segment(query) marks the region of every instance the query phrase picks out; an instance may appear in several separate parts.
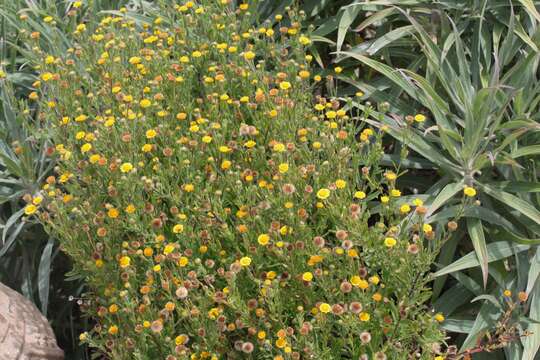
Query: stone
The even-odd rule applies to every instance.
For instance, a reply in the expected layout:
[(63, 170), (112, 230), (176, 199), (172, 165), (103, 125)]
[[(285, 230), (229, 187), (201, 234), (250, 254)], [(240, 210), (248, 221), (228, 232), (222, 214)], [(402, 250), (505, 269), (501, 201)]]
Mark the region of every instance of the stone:
[(0, 283), (0, 360), (60, 360), (64, 358), (63, 352), (57, 345), (54, 334), (47, 320), (31, 302), (20, 294), (6, 286)]

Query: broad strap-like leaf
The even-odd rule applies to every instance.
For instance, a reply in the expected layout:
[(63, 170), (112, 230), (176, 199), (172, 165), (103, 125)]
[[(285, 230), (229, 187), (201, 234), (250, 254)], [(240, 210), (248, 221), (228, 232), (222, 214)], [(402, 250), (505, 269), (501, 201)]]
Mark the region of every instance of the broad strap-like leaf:
[[(531, 334), (523, 339), (522, 341), (524, 348), (522, 360), (535, 360), (540, 348), (540, 324), (536, 323), (530, 323), (527, 329)], [(528, 295), (531, 296), (529, 317), (534, 321), (540, 321), (540, 286), (536, 286), (532, 294)]]
[(450, 199), (463, 189), (463, 182), (458, 182), (456, 183), (451, 183), (446, 185), (436, 196), (429, 206), (425, 216), (428, 218), (432, 214), (442, 206)]
[(469, 234), (482, 272), (482, 275), (484, 288), (486, 287), (489, 274), (488, 269), (488, 261), (487, 248), (483, 228), (482, 222), (476, 218), (467, 218), (466, 221)]
[(360, 12), (361, 11), (361, 7), (354, 4), (349, 5), (343, 8), (343, 12), (340, 18), (338, 28), (337, 39), (336, 43), (337, 51), (340, 51), (344, 41), (347, 32), (354, 21)]
[[(528, 250), (531, 246), (505, 241), (498, 241), (486, 245), (486, 250), (488, 263), (500, 260), (509, 257), (516, 253)], [(475, 252), (473, 251), (433, 274), (436, 277), (462, 270), (476, 267), (480, 265), (480, 263)]]
[(52, 252), (54, 244), (54, 240), (50, 238), (47, 243), (42, 253), (39, 265), (38, 272), (38, 292), (41, 305), (41, 311), (44, 316), (47, 316), (48, 303), (50, 287), (49, 289), (50, 275), (52, 270), (51, 266), (52, 258)]
[(491, 196), (495, 199), (520, 212), (521, 213), (534, 221), (538, 224), (540, 224), (540, 212), (534, 206), (518, 197), (498, 189), (490, 185), (486, 184), (482, 184), (478, 183), (479, 187), (486, 193)]

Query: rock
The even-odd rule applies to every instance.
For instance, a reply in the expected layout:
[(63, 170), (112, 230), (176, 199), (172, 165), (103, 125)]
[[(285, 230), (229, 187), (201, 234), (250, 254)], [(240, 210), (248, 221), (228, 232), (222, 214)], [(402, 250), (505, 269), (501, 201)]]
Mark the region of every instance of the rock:
[(60, 360), (64, 358), (63, 351), (57, 346), (54, 334), (47, 320), (31, 302), (15, 291), (0, 283), (0, 360)]

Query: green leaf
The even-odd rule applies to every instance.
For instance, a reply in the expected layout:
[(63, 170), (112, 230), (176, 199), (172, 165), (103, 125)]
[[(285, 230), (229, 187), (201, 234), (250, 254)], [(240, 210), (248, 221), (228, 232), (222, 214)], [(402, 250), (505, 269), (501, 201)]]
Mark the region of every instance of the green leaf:
[(535, 255), (531, 258), (531, 262), (528, 274), (526, 290), (524, 291), (528, 294), (530, 294), (533, 289), (534, 286), (537, 285), (540, 274), (540, 247), (536, 247)]
[(531, 0), (519, 0), (519, 1), (527, 10), (534, 18), (535, 16), (536, 21), (540, 22), (540, 14), (536, 8), (536, 7), (533, 1)]
[(434, 199), (429, 206), (425, 216), (428, 217), (432, 214), (443, 205), (456, 194), (463, 189), (463, 182), (458, 182), (456, 183), (451, 183), (445, 186)]
[(54, 245), (54, 241), (51, 237), (47, 243), (42, 253), (39, 265), (38, 272), (38, 292), (41, 305), (41, 311), (44, 316), (47, 316), (48, 303), (49, 295), (49, 287), (51, 270), (51, 260), (52, 250)]
[(475, 322), (471, 320), (459, 319), (447, 319), (442, 323), (441, 327), (446, 330), (450, 332), (457, 333), (461, 333), (465, 334), (470, 333), (473, 327), (474, 323)]
[(510, 154), (511, 157), (515, 159), (520, 157), (534, 155), (539, 155), (540, 153), (540, 145), (530, 145), (532, 146), (527, 146), (519, 148), (514, 151)]
[(355, 30), (356, 32), (360, 32), (361, 31), (367, 27), (377, 22), (379, 22), (385, 18), (395, 13), (397, 8), (393, 7), (389, 7), (389, 8), (384, 9), (377, 12), (369, 16), (363, 21), (361, 22)]
[[(487, 244), (486, 249), (488, 263), (500, 260), (508, 257), (519, 252), (528, 250), (531, 246), (504, 241), (500, 241)], [(475, 252), (473, 251), (433, 274), (436, 277), (462, 270), (476, 267), (481, 265)]]
[[(522, 341), (524, 348), (522, 360), (534, 360), (538, 351), (540, 347), (540, 324), (534, 323), (528, 326), (527, 329), (531, 334), (523, 339)], [(536, 286), (531, 298), (530, 303), (530, 310), (529, 317), (534, 321), (540, 321), (540, 286)]]
[(401, 38), (409, 35), (414, 29), (411, 25), (407, 25), (393, 30), (388, 32), (372, 41), (367, 41), (356, 46), (351, 49), (350, 48), (350, 52), (360, 54), (374, 55), (382, 49), (386, 47), (393, 42)]
[(479, 187), (486, 193), (491, 196), (495, 199), (507, 205), (520, 212), (534, 221), (538, 224), (540, 224), (540, 212), (533, 206), (527, 202), (515, 196), (495, 188), (487, 184), (482, 184), (478, 183)]
[(340, 51), (344, 41), (347, 32), (361, 10), (361, 7), (353, 5), (343, 7), (343, 12), (339, 21), (338, 29), (337, 38), (336, 44), (338, 53)]
[(507, 192), (514, 192), (523, 193), (534, 192), (532, 193), (540, 192), (540, 182), (536, 182), (514, 181), (505, 181), (501, 182), (491, 182), (490, 185)]
[(467, 224), (468, 231), (480, 265), (483, 277), (483, 282), (484, 288), (486, 287), (489, 274), (488, 269), (488, 260), (486, 243), (483, 228), (482, 223), (479, 219), (475, 218), (467, 218), (466, 222)]
[(502, 309), (502, 307), (500, 303), (495, 297), (495, 296), (488, 294), (484, 294), (476, 297), (471, 300), (471, 303), (481, 300), (485, 300), (490, 302), (497, 307)]

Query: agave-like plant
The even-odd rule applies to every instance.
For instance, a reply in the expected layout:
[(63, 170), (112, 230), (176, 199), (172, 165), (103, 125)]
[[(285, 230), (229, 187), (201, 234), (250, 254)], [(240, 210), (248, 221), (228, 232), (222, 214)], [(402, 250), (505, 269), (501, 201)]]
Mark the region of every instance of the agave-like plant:
[[(409, 11), (393, 7), (385, 8), (367, 18), (364, 24), (382, 20), (390, 14), (397, 14), (409, 24), (396, 28), (416, 42), (419, 52), (418, 59), (406, 68), (396, 68), (384, 62), (380, 53), (369, 51), (379, 39), (372, 40), (371, 45), (337, 52), (337, 61), (357, 61), (385, 77), (384, 88), (363, 88), (361, 80), (346, 78), (342, 79), (365, 90), (387, 91), (384, 101), (389, 101), (392, 110), (388, 115), (371, 110), (372, 118), (364, 121), (387, 128), (390, 135), (399, 142), (395, 155), (387, 158), (388, 162), (399, 162), (414, 175), (437, 169), (437, 182), (423, 191), (428, 204), (427, 221), (437, 225), (457, 220), (464, 231), (457, 231), (453, 240), (445, 244), (439, 260), (440, 269), (435, 273), (434, 306), (452, 318), (445, 324), (449, 330), (467, 334), (461, 347), (464, 351), (476, 346), (505, 313), (503, 290), (528, 295), (528, 303), (519, 310), (519, 317), (528, 314), (528, 320), (518, 319), (520, 330), (528, 329), (531, 334), (523, 339), (523, 347), (512, 345), (504, 349), (508, 359), (534, 359), (540, 345), (539, 327), (536, 321), (540, 315), (539, 267), (540, 217), (536, 167), (538, 163), (540, 85), (539, 81), (540, 41), (539, 16), (532, 2), (479, 1), (480, 15), (469, 19), (461, 8), (461, 17), (449, 18), (444, 8), (435, 13), (439, 25), (435, 32), (430, 29), (435, 12)], [(456, 203), (465, 185), (478, 189), (478, 200), (465, 208)], [(419, 124), (414, 121), (415, 108), (425, 112), (428, 120)], [(473, 252), (463, 257), (459, 252), (465, 250), (464, 241), (472, 245)], [(483, 304), (471, 304), (471, 300), (483, 299)], [(365, 105), (351, 103), (364, 110)], [(414, 185), (414, 179), (402, 178)], [(449, 273), (454, 279), (446, 281)], [(472, 318), (471, 313), (479, 314)]]

